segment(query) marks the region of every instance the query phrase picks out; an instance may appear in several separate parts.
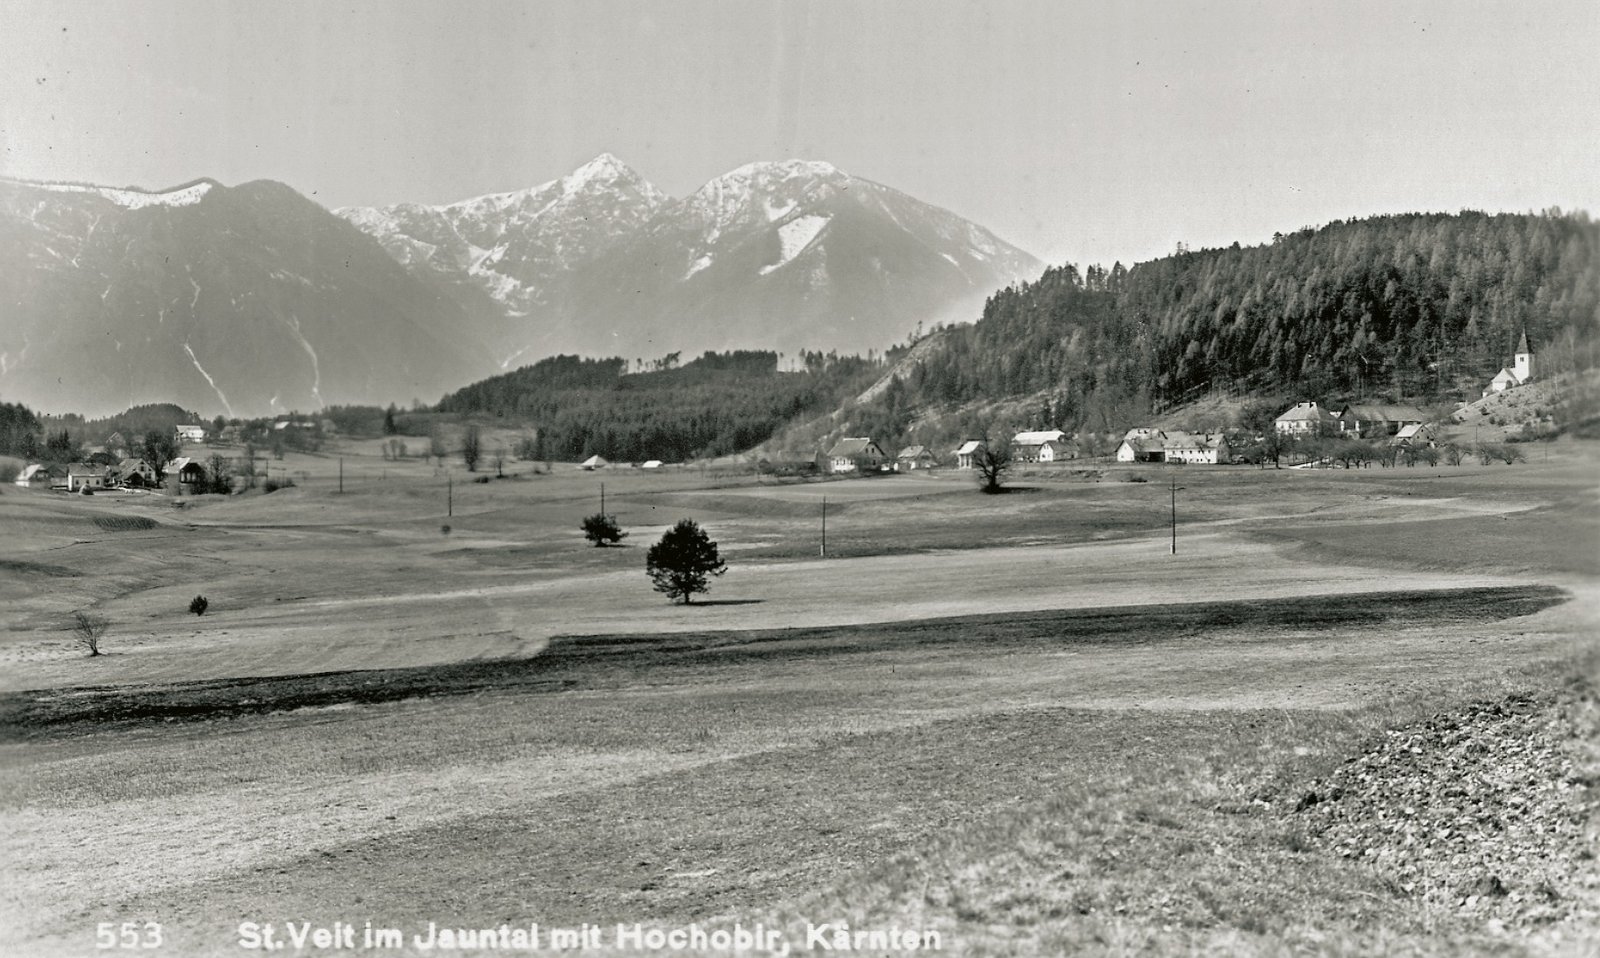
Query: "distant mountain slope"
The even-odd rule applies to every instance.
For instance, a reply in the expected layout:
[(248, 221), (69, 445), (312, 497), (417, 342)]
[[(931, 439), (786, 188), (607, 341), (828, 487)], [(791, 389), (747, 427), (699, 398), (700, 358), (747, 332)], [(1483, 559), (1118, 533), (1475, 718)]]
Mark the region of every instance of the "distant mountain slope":
[(342, 402), (429, 399), (486, 371), (482, 338), (459, 301), (402, 269), (369, 237), (282, 184), (262, 180), (228, 188), (206, 179), (164, 192), (0, 180), (0, 395), (45, 410), (99, 415), (142, 403), (165, 401), (200, 410), (242, 415)]
[(669, 198), (610, 155), (602, 155), (566, 177), (525, 191), (488, 196), (449, 205), (346, 209), (337, 212), (376, 238), (408, 269), (444, 280), (453, 290), (486, 294), (501, 304), (508, 318), (501, 364), (563, 352), (644, 357), (732, 348), (772, 349), (791, 354), (807, 349), (863, 352), (900, 342), (919, 325), (975, 318), (987, 293), (1038, 274), (1041, 263), (968, 221), (887, 187), (843, 173), (827, 163), (800, 161), (749, 164), (713, 180), (685, 199)]
[(1334, 402), (1359, 396), (1427, 402), (1476, 398), (1495, 370), (1507, 364), (1524, 329), (1543, 375), (1600, 366), (1600, 226), (1584, 215), (1494, 215), (1469, 213), (1384, 216), (1297, 231), (1266, 245), (1181, 253), (1127, 269), (1054, 267), (1036, 281), (996, 292), (975, 325), (950, 328), (922, 343), (863, 397), (835, 417), (855, 434), (872, 434), (887, 442), (944, 443), (983, 424), (985, 410), (1025, 408), (1027, 421), (997, 425), (1119, 431), (1213, 392), (1292, 396)]

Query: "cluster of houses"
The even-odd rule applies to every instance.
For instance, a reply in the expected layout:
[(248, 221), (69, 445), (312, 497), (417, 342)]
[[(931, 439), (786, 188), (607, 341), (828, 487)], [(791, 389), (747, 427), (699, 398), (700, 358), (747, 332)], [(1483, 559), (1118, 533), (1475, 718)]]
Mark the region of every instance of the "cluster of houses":
[[(910, 472), (935, 468), (941, 465), (939, 457), (927, 446), (919, 444), (906, 446), (891, 457), (871, 437), (844, 437), (826, 452), (827, 471), (837, 474), (848, 473)], [(1077, 442), (1061, 430), (1021, 431), (1013, 437), (1010, 446), (1012, 461), (1024, 463), (1049, 463), (1077, 459), (1078, 453)], [(982, 440), (969, 440), (953, 451), (956, 468), (970, 469), (975, 467), (974, 457), (985, 447)]]
[(1387, 440), (1399, 445), (1433, 442), (1426, 415), (1415, 406), (1402, 404), (1371, 404), (1347, 405), (1338, 413), (1313, 401), (1297, 402), (1274, 421), (1274, 429), (1279, 436), (1287, 438), (1327, 437)]
[[(160, 473), (142, 457), (126, 455), (130, 445), (120, 432), (115, 432), (106, 438), (103, 452), (96, 453), (89, 461), (66, 464), (28, 464), (16, 476), (13, 484), (26, 488), (59, 490), (74, 493), (119, 488), (135, 489), (157, 487), (165, 480), (177, 484), (180, 491), (188, 492), (205, 480), (205, 470), (198, 460), (182, 456), (167, 462)], [(174, 434), (180, 443), (205, 441), (206, 428), (198, 425), (177, 425)]]
[(204, 469), (198, 461), (187, 457), (180, 457), (169, 462), (161, 475), (143, 458), (126, 458), (111, 464), (92, 462), (62, 465), (30, 464), (21, 469), (14, 481), (14, 485), (37, 489), (52, 489), (75, 493), (119, 488), (134, 489), (159, 487), (163, 478), (176, 483), (181, 491), (192, 491), (205, 477)]

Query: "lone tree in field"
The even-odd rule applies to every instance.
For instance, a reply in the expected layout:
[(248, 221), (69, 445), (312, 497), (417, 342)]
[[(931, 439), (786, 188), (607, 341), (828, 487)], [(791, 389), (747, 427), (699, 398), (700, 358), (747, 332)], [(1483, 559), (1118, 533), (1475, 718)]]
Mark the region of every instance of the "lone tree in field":
[(629, 534), (621, 529), (614, 516), (601, 513), (597, 513), (583, 518), (582, 527), (585, 537), (598, 548), (619, 542)]
[(649, 548), (646, 559), (647, 572), (656, 591), (663, 592), (672, 600), (682, 597), (684, 604), (690, 604), (692, 594), (708, 591), (708, 576), (719, 576), (725, 572), (725, 565), (720, 559), (716, 543), (691, 519), (683, 519), (665, 533), (659, 542)]
[(1005, 473), (1009, 470), (1012, 460), (1009, 443), (1003, 438), (997, 441), (991, 438), (986, 440), (973, 452), (972, 460), (981, 491), (987, 494), (995, 494), (1001, 491)]
[(461, 455), (469, 472), (475, 472), (482, 455), (482, 449), (479, 431), (476, 426), (469, 426), (463, 436), (461, 448)]
[(82, 610), (78, 610), (73, 613), (73, 622), (72, 629), (77, 643), (85, 648), (91, 657), (101, 655), (100, 642), (109, 625), (105, 618)]

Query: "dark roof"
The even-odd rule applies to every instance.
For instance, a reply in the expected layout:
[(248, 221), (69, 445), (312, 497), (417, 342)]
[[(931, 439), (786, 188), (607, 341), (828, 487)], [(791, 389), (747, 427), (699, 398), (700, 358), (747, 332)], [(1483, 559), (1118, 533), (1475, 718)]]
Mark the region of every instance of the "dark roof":
[(1414, 406), (1401, 404), (1364, 404), (1364, 405), (1347, 405), (1340, 418), (1346, 413), (1350, 414), (1359, 421), (1380, 422), (1422, 422), (1427, 420), (1426, 414)]
[(1521, 333), (1517, 350), (1518, 353), (1531, 353), (1528, 339), (1525, 328)]
[(830, 450), (827, 454), (830, 457), (847, 457), (865, 454), (869, 447), (877, 447), (870, 437), (847, 437), (839, 440)]
[(929, 454), (926, 446), (918, 444), (905, 447), (900, 450), (897, 456), (898, 459), (919, 458)]

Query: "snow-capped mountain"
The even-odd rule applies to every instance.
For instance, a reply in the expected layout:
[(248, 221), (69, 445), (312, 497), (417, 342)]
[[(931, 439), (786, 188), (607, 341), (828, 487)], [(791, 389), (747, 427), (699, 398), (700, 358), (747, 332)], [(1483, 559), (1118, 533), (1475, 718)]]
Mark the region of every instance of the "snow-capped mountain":
[(748, 164), (714, 179), (686, 198), (670, 198), (607, 153), (563, 178), (526, 190), (431, 207), (409, 204), (335, 211), (374, 237), (407, 269), (443, 282), (476, 312), (485, 294), (503, 308), (501, 365), (510, 366), (559, 352), (650, 357), (673, 351), (737, 348), (863, 351), (900, 342), (918, 325), (975, 319), (985, 297), (998, 287), (1038, 275), (1041, 263), (975, 224), (880, 184), (849, 175), (826, 163), (800, 160)]
[(0, 398), (47, 411), (100, 415), (145, 402), (172, 402), (208, 413), (256, 415), (278, 410), (312, 411), (326, 404), (434, 398), (491, 367), (460, 299), (399, 267), (374, 240), (282, 184), (262, 180), (229, 188), (204, 179), (165, 192), (0, 180)]

